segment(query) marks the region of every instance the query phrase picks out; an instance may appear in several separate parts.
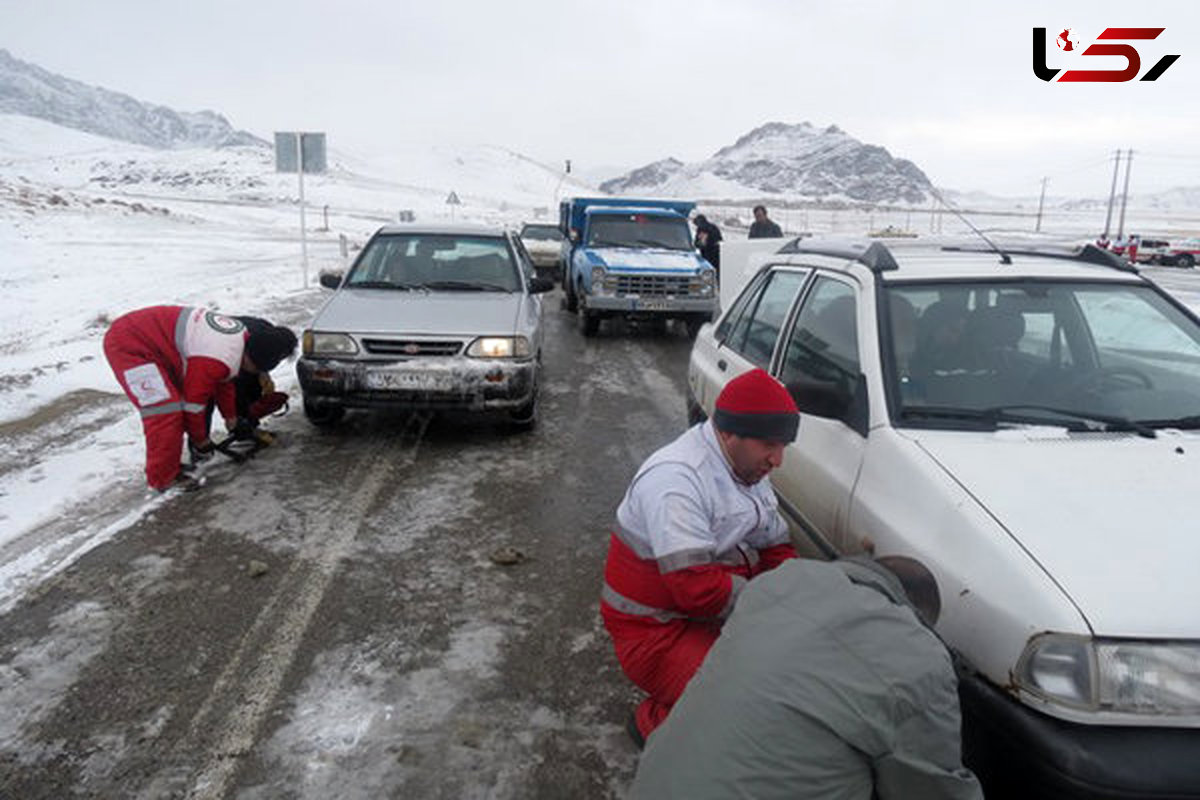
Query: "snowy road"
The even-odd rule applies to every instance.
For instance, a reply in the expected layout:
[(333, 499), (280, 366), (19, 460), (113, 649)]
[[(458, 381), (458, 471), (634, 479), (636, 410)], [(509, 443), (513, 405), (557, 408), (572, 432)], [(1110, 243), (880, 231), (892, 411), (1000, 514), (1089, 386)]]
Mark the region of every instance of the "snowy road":
[[(495, 425), (397, 415), (355, 415), (331, 432), (316, 431), (296, 413), (277, 423), (284, 442), (243, 467), (220, 464), (205, 491), (160, 502), (128, 528), (120, 529), (121, 494), (106, 500), (118, 530), (68, 569), (44, 582), (0, 619), (0, 796), (319, 798), (433, 797), (543, 798), (619, 797), (632, 774), (636, 755), (621, 726), (636, 697), (617, 668), (596, 608), (609, 522), (637, 463), (682, 430), (687, 340), (679, 331), (661, 335), (635, 330), (584, 341), (553, 295), (548, 297), (545, 405), (538, 430), (516, 436)], [(499, 567), (488, 556), (507, 545), (529, 556), (523, 563)]]

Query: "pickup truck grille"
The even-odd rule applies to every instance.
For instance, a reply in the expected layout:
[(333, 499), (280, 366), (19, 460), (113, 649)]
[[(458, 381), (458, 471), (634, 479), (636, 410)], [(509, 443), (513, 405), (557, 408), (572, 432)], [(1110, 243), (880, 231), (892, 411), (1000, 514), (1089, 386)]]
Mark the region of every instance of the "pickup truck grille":
[(449, 356), (458, 355), (463, 343), (456, 341), (400, 340), (384, 339), (363, 339), (363, 345), (367, 352), (372, 354), (415, 357), (426, 356)]
[[(686, 296), (693, 292), (693, 278), (689, 276), (622, 275), (617, 275), (615, 282), (615, 290), (618, 294), (625, 295), (634, 294), (643, 297), (680, 296)], [(694, 291), (699, 291), (698, 283)]]

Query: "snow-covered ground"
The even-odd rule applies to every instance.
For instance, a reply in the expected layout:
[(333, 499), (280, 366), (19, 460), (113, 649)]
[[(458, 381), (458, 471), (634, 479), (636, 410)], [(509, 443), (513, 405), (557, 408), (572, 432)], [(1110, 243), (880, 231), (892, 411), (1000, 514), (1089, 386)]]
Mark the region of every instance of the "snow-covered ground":
[[(0, 609), (10, 603), (50, 561), (60, 566), (163, 502), (141, 489), (142, 440), (139, 421), (122, 396), (99, 349), (107, 325), (124, 311), (159, 303), (205, 305), (225, 312), (261, 315), (300, 329), (322, 298), (314, 278), (319, 270), (343, 267), (340, 236), (353, 248), (401, 210), (411, 210), (418, 221), (459, 219), (513, 225), (529, 219), (553, 220), (558, 196), (596, 191), (522, 155), (500, 148), (399, 150), (386, 160), (371, 162), (333, 150), (328, 173), (306, 178), (310, 263), (306, 288), (298, 236), (297, 177), (274, 173), (271, 151), (260, 148), (161, 150), (113, 141), (24, 116), (0, 115), (0, 283), (4, 299), (0, 338), (0, 506)], [(950, 217), (929, 219), (916, 213), (778, 208), (772, 214), (787, 229), (858, 235), (890, 224), (923, 234), (944, 225), (943, 236), (957, 235), (966, 228)], [(1176, 228), (1200, 216), (1194, 209), (1132, 210), (1126, 227), (1148, 232)], [(1054, 217), (1049, 229), (1059, 240), (1092, 236), (1104, 217), (1089, 209)], [(77, 513), (99, 494), (116, 491), (136, 497), (122, 517), (99, 519)], [(1200, 289), (1183, 271), (1160, 270), (1163, 282), (1195, 308), (1200, 308)], [(11, 543), (54, 520), (66, 521), (55, 542), (27, 543), (14, 553)], [(718, 223), (745, 215), (745, 207), (706, 208)], [(1028, 237), (1028, 219), (1000, 218), (1002, 230)], [(286, 364), (275, 376), (285, 390), (294, 383), (294, 371)], [(451, 207), (445, 201), (452, 190), (463, 204)]]
[[(532, 218), (549, 219), (557, 191), (592, 191), (544, 166), (502, 148), (480, 147), (466, 152), (410, 151), (375, 165), (333, 151), (328, 174), (305, 176), (309, 264), (307, 289), (300, 252), (297, 176), (275, 173), (271, 151), (259, 148), (160, 150), (102, 138), (24, 116), (0, 115), (0, 275), (4, 312), (0, 317), (0, 438), (7, 452), (0, 456), (0, 574), (0, 608), (10, 603), (47, 558), (64, 567), (77, 551), (93, 546), (162, 502), (142, 492), (127, 515), (56, 542), (6, 553), (5, 546), (52, 520), (68, 518), (100, 493), (136, 489), (142, 480), (143, 443), (138, 418), (130, 411), (100, 351), (107, 324), (126, 311), (153, 304), (203, 305), (229, 313), (262, 315), (300, 330), (323, 296), (315, 281), (319, 270), (343, 267), (340, 237), (346, 237), (351, 257), (375, 228), (408, 209), (420, 221), (460, 219), (511, 226)], [(286, 364), (274, 375), (283, 389), (294, 384), (294, 371)], [(451, 208), (445, 201), (453, 190), (462, 203)], [(47, 428), (67, 435), (47, 436)]]

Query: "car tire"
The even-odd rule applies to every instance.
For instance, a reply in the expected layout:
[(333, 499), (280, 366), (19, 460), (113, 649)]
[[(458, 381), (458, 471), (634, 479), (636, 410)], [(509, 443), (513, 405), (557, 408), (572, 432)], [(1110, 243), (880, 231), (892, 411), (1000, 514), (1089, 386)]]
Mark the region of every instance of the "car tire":
[(696, 339), (701, 328), (705, 323), (709, 321), (707, 317), (703, 316), (689, 317), (686, 321), (686, 330), (688, 338), (692, 340)]
[(689, 427), (705, 422), (707, 420), (707, 416), (701, 407), (693, 400), (689, 397), (687, 403), (687, 417)]
[(511, 429), (518, 432), (523, 432), (531, 430), (536, 427), (539, 416), (539, 392), (536, 384), (532, 397), (528, 403), (511, 412), (509, 423)]
[(1178, 266), (1185, 268), (1191, 268), (1195, 266), (1195, 259), (1193, 255), (1189, 253), (1184, 253), (1177, 256), (1176, 255), (1175, 262)]
[(303, 412), (309, 422), (318, 427), (331, 427), (340, 421), (344, 415), (345, 410), (342, 406), (330, 404), (315, 404), (305, 398), (303, 402)]

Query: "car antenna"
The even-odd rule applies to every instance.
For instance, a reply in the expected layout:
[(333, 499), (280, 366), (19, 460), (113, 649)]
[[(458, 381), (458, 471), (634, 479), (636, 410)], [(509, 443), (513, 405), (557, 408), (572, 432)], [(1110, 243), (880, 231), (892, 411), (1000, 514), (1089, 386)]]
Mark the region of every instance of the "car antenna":
[(1011, 260), (1008, 254), (1003, 251), (980, 230), (964, 215), (944, 198), (939, 191), (930, 184), (928, 187), (934, 198), (953, 213), (962, 221), (994, 251), (1000, 256), (1000, 263), (1006, 265), (1011, 265)]

